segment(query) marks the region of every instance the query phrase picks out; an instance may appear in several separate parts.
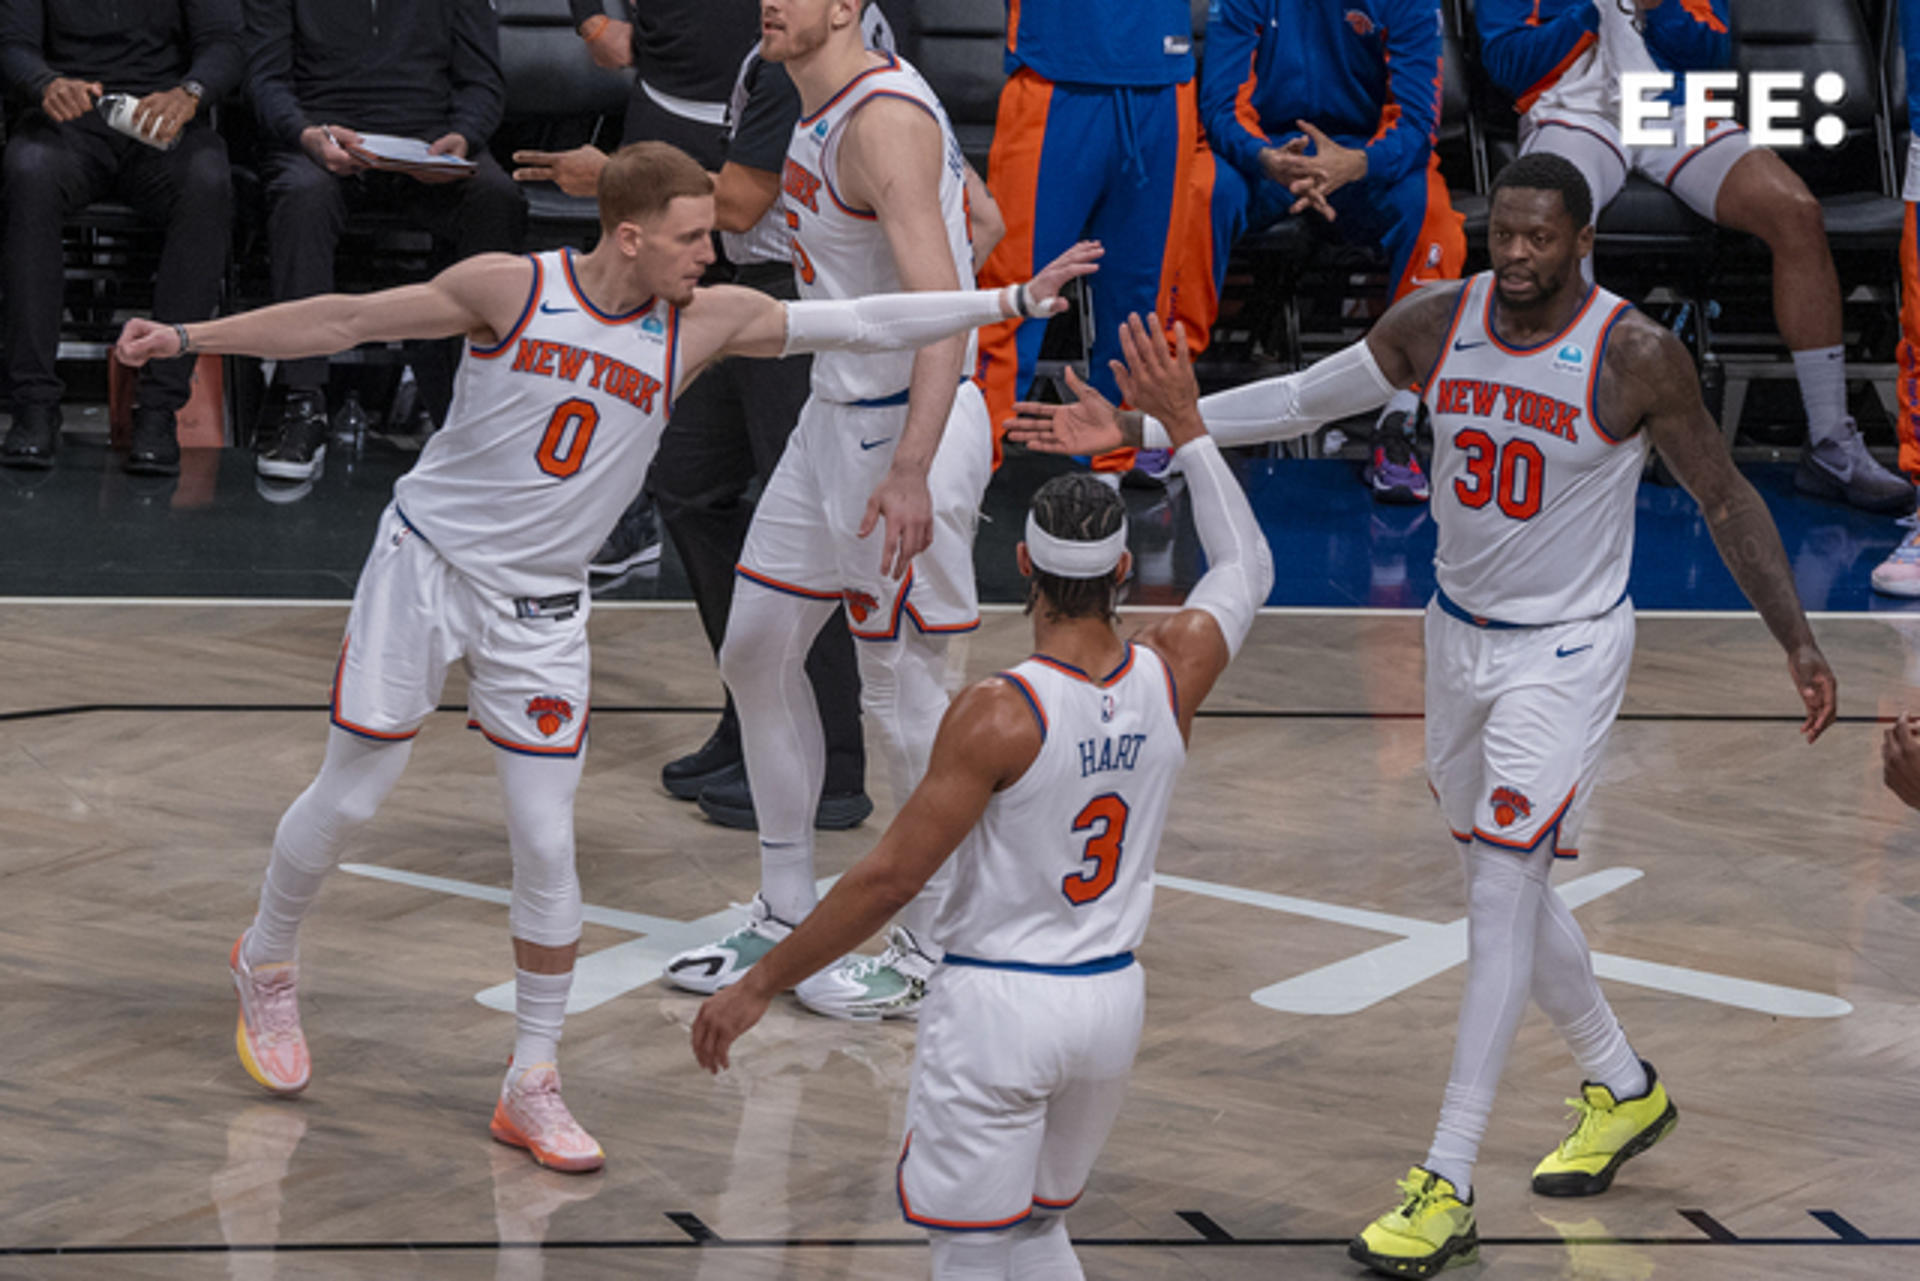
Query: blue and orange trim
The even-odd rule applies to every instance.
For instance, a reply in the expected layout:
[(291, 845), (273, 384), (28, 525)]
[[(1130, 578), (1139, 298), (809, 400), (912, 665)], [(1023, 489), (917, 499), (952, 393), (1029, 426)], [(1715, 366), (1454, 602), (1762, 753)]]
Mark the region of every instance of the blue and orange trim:
[(1511, 345), (1500, 336), (1494, 323), (1493, 306), (1495, 291), (1490, 280), (1483, 306), (1483, 324), (1489, 338), (1500, 351), (1512, 356), (1526, 356), (1536, 354), (1564, 341), (1581, 323), (1599, 293), (1597, 285), (1589, 285), (1581, 304), (1569, 321), (1557, 332), (1541, 342), (1526, 346)]
[(1032, 1204), (1017, 1213), (1001, 1219), (978, 1221), (941, 1219), (919, 1213), (912, 1207), (904, 1186), (904, 1168), (909, 1155), (914, 1134), (910, 1130), (906, 1136), (896, 1168), (896, 1196), (905, 1220), (918, 1226), (956, 1232), (977, 1232), (1000, 1231), (1015, 1226), (1032, 1216)]
[(1011, 671), (1000, 671), (997, 675), (1011, 684), (1025, 699), (1037, 723), (1044, 743), (1048, 732), (1048, 719), (1035, 691), (1026, 679)]
[(570, 291), (589, 316), (607, 325), (621, 325), (629, 323), (643, 315), (654, 306), (655, 299), (651, 297), (632, 310), (616, 315), (605, 312), (590, 300), (578, 282), (574, 266), (574, 251), (569, 248), (562, 250), (561, 257), (564, 279)]
[(1491, 835), (1475, 826), (1472, 830), (1471, 837), (1498, 848), (1520, 853), (1530, 854), (1551, 838), (1555, 840), (1555, 853), (1559, 854), (1557, 839), (1559, 826), (1578, 791), (1577, 783), (1542, 826), (1533, 841), (1522, 843)]
[(493, 745), (504, 750), (522, 755), (546, 757), (577, 757), (585, 744), (591, 714), (583, 710), (580, 729), (571, 744), (541, 745), (523, 743), (501, 737), (491, 732), (476, 719), (469, 718), (465, 727), (479, 732)]
[(1102, 688), (1110, 687), (1127, 674), (1133, 666), (1135, 655), (1133, 642), (1129, 641), (1125, 643), (1125, 654), (1118, 666), (1104, 677), (1096, 679), (1082, 669), (1039, 653), (1031, 654), (1030, 659), (1081, 681)]
[(834, 106), (861, 82), (872, 76), (883, 72), (897, 70), (900, 66), (899, 60), (890, 54), (886, 54), (884, 62), (868, 68), (852, 78), (838, 90), (816, 111), (801, 118), (798, 123), (800, 127), (809, 127)]
[(736, 575), (766, 588), (805, 599), (838, 602), (842, 599), (842, 592), (804, 588), (748, 568), (744, 563), (737, 563), (735, 567)]
[(1615, 326), (1626, 313), (1632, 309), (1632, 304), (1622, 299), (1615, 307), (1602, 327), (1588, 380), (1586, 412), (1588, 421), (1604, 442), (1611, 446), (1623, 443), (1629, 436), (1617, 437), (1604, 426), (1598, 410), (1598, 384), (1608, 344)]
[(544, 285), (544, 270), (538, 255), (526, 255), (533, 268), (533, 275), (531, 289), (519, 316), (510, 330), (494, 344), (485, 346), (473, 344), (470, 340), (467, 349), (472, 356), (482, 359), (495, 359), (504, 353), (526, 328), (543, 293)]
[(356, 724), (346, 719), (341, 711), (341, 689), (350, 638), (343, 638), (330, 695), (330, 723), (360, 737), (379, 742), (397, 742), (410, 740), (418, 735), (419, 729), (417, 723), (413, 728), (400, 731), (380, 731)]

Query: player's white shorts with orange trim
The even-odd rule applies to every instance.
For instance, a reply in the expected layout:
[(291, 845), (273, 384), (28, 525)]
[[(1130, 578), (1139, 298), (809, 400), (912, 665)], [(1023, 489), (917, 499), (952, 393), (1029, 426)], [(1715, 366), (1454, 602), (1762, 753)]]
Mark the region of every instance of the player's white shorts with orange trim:
[(981, 500), (992, 473), (992, 434), (978, 386), (962, 382), (927, 479), (935, 524), (930, 546), (916, 557), (906, 578), (897, 582), (881, 573), (884, 526), (863, 540), (857, 534), (872, 492), (886, 475), (907, 414), (907, 405), (856, 406), (810, 398), (757, 507), (739, 563), (740, 575), (774, 589), (821, 600), (844, 600), (852, 633), (862, 640), (892, 640), (906, 622), (926, 632), (961, 632), (978, 626), (978, 602), (973, 570), (973, 542)]
[(579, 755), (587, 729), (590, 661), (586, 629), (589, 600), (583, 589), (572, 609), (561, 599), (522, 603), (483, 589), (442, 558), (406, 521), (397, 505), (390, 505), (379, 521), (377, 537), (358, 582), (335, 677), (332, 699), (332, 723), (364, 737), (391, 740), (409, 739), (436, 706), (449, 666), (460, 661), (469, 675), (469, 722), (502, 748), (532, 754)]
[(1634, 611), (1628, 600), (1597, 618), (1539, 627), (1483, 627), (1449, 614), (1437, 596), (1425, 614), (1427, 774), (1454, 837), (1462, 841), (1477, 838), (1497, 846), (1530, 853), (1549, 840), (1556, 855), (1577, 855), (1580, 826), (1596, 783), (1610, 731), (1623, 698), (1634, 643)]
[(994, 1230), (1009, 1227), (1037, 1212), (1062, 1211), (1076, 1202), (1120, 1109), (1144, 1019), (1144, 976), (1139, 964), (1105, 972), (1076, 975), (1043, 974), (970, 966), (942, 965), (923, 1004), (896, 1189), (903, 1214), (913, 1224), (945, 1230)]
[(1630, 169), (1665, 187), (1702, 218), (1717, 222), (1717, 196), (1729, 170), (1754, 147), (1746, 128), (1729, 120), (1710, 120), (1703, 145), (1686, 144), (1686, 112), (1677, 106), (1668, 120), (1651, 122), (1673, 135), (1675, 146), (1626, 148), (1621, 142), (1616, 122), (1604, 116), (1556, 110), (1537, 110), (1523, 121), (1521, 154), (1542, 150), (1565, 157), (1580, 169), (1592, 191), (1596, 215), (1619, 194)]

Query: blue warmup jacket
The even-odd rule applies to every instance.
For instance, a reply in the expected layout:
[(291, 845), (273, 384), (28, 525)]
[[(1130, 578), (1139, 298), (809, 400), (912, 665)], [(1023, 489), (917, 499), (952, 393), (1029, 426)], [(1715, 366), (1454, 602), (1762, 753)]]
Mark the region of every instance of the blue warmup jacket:
[[(1492, 81), (1515, 100), (1516, 109), (1525, 113), (1596, 40), (1600, 15), (1592, 0), (1478, 0), (1474, 16), (1481, 38), (1481, 59)], [(1644, 43), (1659, 69), (1675, 73), (1725, 69), (1732, 61), (1728, 0), (1670, 0), (1644, 13)], [(1680, 91), (1677, 87), (1667, 96), (1677, 101)]]
[(1192, 13), (1187, 0), (1007, 0), (1007, 43), (1004, 67), (1008, 77), (1024, 67), (1055, 83), (1137, 87), (1168, 86), (1192, 80), (1195, 68), (1191, 49)]
[(1392, 184), (1427, 167), (1439, 122), (1441, 94), (1441, 14), (1436, 0), (1214, 0), (1209, 12), (1207, 54), (1200, 87), (1200, 114), (1212, 149), (1253, 180), (1260, 178), (1259, 151), (1300, 136), (1295, 121), (1306, 119), (1345, 146), (1363, 146), (1368, 156), (1368, 184)]

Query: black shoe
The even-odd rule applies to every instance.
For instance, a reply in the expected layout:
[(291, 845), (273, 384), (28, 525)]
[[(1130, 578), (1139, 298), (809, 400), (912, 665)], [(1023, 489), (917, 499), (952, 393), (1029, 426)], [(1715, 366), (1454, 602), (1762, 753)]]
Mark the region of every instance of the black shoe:
[[(702, 791), (698, 798), (699, 807), (710, 820), (719, 825), (742, 830), (755, 830), (757, 826), (750, 789), (743, 768), (736, 775), (725, 778)], [(864, 791), (856, 791), (822, 794), (813, 826), (820, 830), (845, 830), (857, 826), (869, 816), (874, 806)]]
[(1376, 503), (1407, 505), (1427, 502), (1430, 495), (1430, 487), (1414, 447), (1414, 425), (1405, 411), (1392, 411), (1382, 416), (1376, 425), (1369, 461), (1363, 469), (1363, 476)]
[(256, 470), (259, 475), (273, 480), (304, 481), (312, 479), (325, 460), (327, 426), (324, 396), (320, 391), (295, 391), (288, 393), (275, 440), (256, 455)]
[(20, 405), (15, 410), (12, 424), (0, 448), (0, 465), (24, 469), (43, 470), (52, 467), (57, 448), (62, 418), (59, 405)]
[(721, 781), (727, 773), (743, 771), (741, 750), (736, 736), (727, 734), (717, 727), (710, 737), (694, 752), (672, 760), (662, 768), (661, 779), (667, 792), (678, 799), (696, 801), (707, 787)]
[(125, 462), (125, 470), (133, 475), (176, 476), (180, 469), (180, 449), (178, 444), (176, 414), (172, 409), (135, 407), (133, 413), (130, 447)]
[(641, 565), (657, 562), (662, 554), (656, 519), (651, 502), (643, 498), (628, 508), (588, 566), (590, 575), (617, 576)]

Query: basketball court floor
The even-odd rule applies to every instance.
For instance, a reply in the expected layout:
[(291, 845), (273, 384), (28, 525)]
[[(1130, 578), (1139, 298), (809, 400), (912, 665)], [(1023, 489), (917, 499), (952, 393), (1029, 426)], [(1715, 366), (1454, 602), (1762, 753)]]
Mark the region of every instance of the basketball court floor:
[[(290, 506), (256, 495), (245, 457), (193, 459), (179, 484), (141, 491), (84, 445), (38, 486), (0, 486), (0, 1274), (3, 1278), (650, 1278), (721, 1281), (924, 1277), (925, 1245), (899, 1218), (892, 1193), (914, 1027), (829, 1023), (782, 999), (716, 1079), (694, 1066), (687, 1031), (699, 1003), (658, 981), (666, 957), (722, 931), (758, 881), (755, 845), (660, 792), (658, 767), (703, 740), (721, 691), (673, 566), (615, 587), (596, 608), (594, 729), (577, 819), (588, 923), (562, 1057), (570, 1106), (609, 1152), (600, 1175), (554, 1175), (490, 1141), (485, 1126), (511, 1037), (505, 841), (489, 746), (466, 731), (457, 675), (389, 803), (352, 847), (303, 932), (303, 1005), (315, 1079), (298, 1101), (267, 1098), (235, 1061), (226, 951), (248, 919), (276, 819), (317, 768), (346, 597), (397, 461), (372, 457)], [(1758, 469), (1841, 687), (1842, 722), (1809, 748), (1779, 651), (1734, 596), (1685, 500), (1645, 490), (1634, 589), (1642, 620), (1633, 680), (1577, 861), (1556, 870), (1630, 1036), (1674, 1092), (1680, 1127), (1598, 1199), (1554, 1202), (1528, 1193), (1531, 1165), (1559, 1140), (1578, 1074), (1543, 1017), (1530, 1012), (1508, 1067), (1477, 1175), (1482, 1261), (1485, 1278), (1893, 1278), (1920, 1274), (1912, 1125), (1920, 1084), (1920, 824), (1879, 783), (1879, 721), (1920, 700), (1920, 614), (1867, 606), (1866, 573), (1903, 532), (1891, 523), (1792, 499), (1782, 470)], [(1430, 589), (1431, 522), (1373, 506), (1338, 463), (1272, 462), (1248, 473), (1281, 572), (1274, 602), (1200, 719), (1159, 858), (1160, 890), (1146, 948), (1148, 1026), (1125, 1110), (1070, 1225), (1091, 1278), (1351, 1278), (1343, 1246), (1425, 1151), (1447, 1072), (1466, 944), (1457, 856), (1422, 778), (1419, 605)], [(1009, 561), (1019, 504), (998, 495), (979, 551), (990, 612), (963, 654), (970, 677), (1013, 662), (1028, 648)], [(1179, 508), (1133, 497), (1143, 616), (1191, 583), (1197, 555)], [(869, 848), (891, 807), (876, 768), (874, 820), (819, 842), (823, 877)]]

